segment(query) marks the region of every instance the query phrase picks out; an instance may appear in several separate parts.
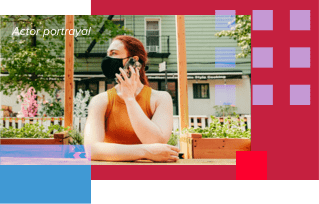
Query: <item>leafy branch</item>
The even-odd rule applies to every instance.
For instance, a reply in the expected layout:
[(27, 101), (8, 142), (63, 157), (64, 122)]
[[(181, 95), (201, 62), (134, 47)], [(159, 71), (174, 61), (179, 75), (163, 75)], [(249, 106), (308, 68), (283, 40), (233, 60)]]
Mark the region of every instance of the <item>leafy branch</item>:
[(215, 34), (215, 36), (219, 37), (228, 36), (233, 39), (237, 41), (238, 46), (241, 47), (242, 52), (238, 54), (237, 53), (236, 58), (244, 58), (251, 54), (251, 16), (249, 15), (236, 15), (236, 18), (232, 21), (228, 23), (230, 25), (236, 22), (234, 27), (233, 25), (230, 30), (224, 30)]

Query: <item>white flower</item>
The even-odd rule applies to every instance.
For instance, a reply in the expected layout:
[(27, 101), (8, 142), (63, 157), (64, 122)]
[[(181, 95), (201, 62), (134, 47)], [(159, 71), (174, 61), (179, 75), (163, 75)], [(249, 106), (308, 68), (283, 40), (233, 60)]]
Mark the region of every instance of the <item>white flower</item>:
[(76, 96), (75, 98), (74, 105), (74, 113), (75, 117), (87, 117), (88, 109), (86, 102), (89, 100), (89, 95), (90, 97), (89, 91), (85, 91), (85, 95), (83, 98), (83, 92), (80, 88), (79, 91)]

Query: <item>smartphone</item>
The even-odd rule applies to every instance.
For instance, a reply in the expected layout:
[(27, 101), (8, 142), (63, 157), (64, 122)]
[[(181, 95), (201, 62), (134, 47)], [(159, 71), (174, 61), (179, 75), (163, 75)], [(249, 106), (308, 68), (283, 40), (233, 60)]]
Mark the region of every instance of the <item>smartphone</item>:
[[(138, 68), (138, 70), (142, 67), (141, 63), (140, 63), (132, 57), (130, 57), (126, 64), (125, 64), (123, 69), (125, 72), (126, 73), (127, 73), (128, 78), (130, 78), (132, 74), (130, 68), (129, 70), (129, 66), (132, 66), (134, 68)], [(115, 80), (118, 84), (119, 82), (117, 78), (116, 77)]]
[(132, 57), (130, 57), (128, 61), (125, 65), (123, 69), (127, 74), (129, 79), (131, 76), (131, 69), (130, 71), (129, 66), (133, 66), (131, 67), (140, 69), (141, 67), (141, 63), (140, 63)]

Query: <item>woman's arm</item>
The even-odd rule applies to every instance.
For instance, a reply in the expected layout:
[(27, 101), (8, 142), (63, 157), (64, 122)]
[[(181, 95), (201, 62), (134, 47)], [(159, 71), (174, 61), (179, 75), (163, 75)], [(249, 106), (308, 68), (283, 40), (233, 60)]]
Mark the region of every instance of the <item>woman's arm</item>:
[(162, 143), (166, 144), (170, 137), (173, 125), (173, 111), (172, 98), (168, 92), (156, 92), (155, 99), (156, 97), (156, 109), (154, 114), (151, 120), (147, 117), (137, 102), (134, 95), (135, 95), (137, 87), (141, 83), (138, 69), (134, 70), (132, 66), (130, 66), (131, 73), (131, 78), (128, 78), (124, 70), (120, 68), (122, 75), (116, 74), (116, 76), (119, 81), (120, 96), (124, 99), (127, 109), (131, 124), (137, 136), (143, 144)]
[(128, 145), (124, 147), (124, 145), (108, 143), (104, 143), (105, 129), (105, 118), (104, 118), (107, 107), (108, 98), (107, 96), (107, 92), (94, 96), (91, 100), (89, 106), (88, 116), (84, 131), (84, 141), (86, 149), (89, 151), (88, 154), (91, 155), (91, 160), (100, 160), (121, 161), (125, 161), (142, 159), (145, 155), (144, 149), (138, 146)]
[(166, 144), (168, 141), (171, 135), (173, 123), (173, 111), (172, 98), (168, 92), (156, 92), (155, 98), (156, 104), (156, 109), (154, 114), (151, 120), (147, 117), (135, 99), (131, 98), (126, 99), (125, 101), (127, 108), (128, 114), (133, 128), (140, 141), (144, 144), (161, 143)]
[(178, 160), (178, 148), (168, 145), (159, 144), (145, 145), (127, 145), (108, 143), (104, 143), (105, 129), (105, 118), (104, 118), (107, 106), (107, 92), (106, 92), (93, 97), (89, 105), (89, 109), (88, 116), (84, 131), (84, 143), (87, 155), (91, 156), (91, 160), (119, 161), (129, 161), (143, 159), (149, 159), (155, 161), (174, 161)]

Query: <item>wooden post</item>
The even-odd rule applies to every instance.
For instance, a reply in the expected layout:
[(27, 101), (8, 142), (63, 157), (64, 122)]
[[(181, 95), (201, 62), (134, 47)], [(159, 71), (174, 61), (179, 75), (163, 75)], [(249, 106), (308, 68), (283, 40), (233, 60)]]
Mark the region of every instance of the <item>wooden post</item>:
[[(182, 15), (176, 15), (176, 30), (177, 50), (177, 54), (178, 76), (178, 87), (179, 105), (180, 127), (180, 131), (184, 129), (184, 128), (188, 128), (189, 124), (188, 105), (188, 99), (187, 78), (187, 70), (186, 49), (185, 27), (185, 23), (184, 16)], [(180, 134), (182, 137), (181, 133), (181, 131)]]
[[(66, 15), (65, 18), (65, 29), (69, 29), (66, 33), (65, 38), (65, 79), (64, 83), (65, 93), (65, 100), (64, 118), (65, 122), (64, 123), (64, 127), (66, 127), (70, 126), (72, 130), (73, 124), (73, 94), (74, 82), (73, 78), (74, 66), (74, 36), (69, 33), (70, 29), (74, 29), (74, 16), (72, 15)], [(71, 32), (71, 34), (74, 34), (74, 32)]]

